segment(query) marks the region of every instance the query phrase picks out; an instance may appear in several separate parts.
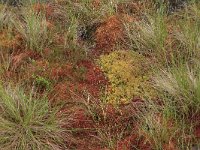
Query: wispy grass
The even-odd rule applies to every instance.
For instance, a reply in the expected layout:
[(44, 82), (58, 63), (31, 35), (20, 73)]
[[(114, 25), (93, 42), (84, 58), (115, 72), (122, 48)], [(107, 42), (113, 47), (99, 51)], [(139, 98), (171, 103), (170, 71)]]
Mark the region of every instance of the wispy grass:
[(1, 9), (0, 12), (0, 30), (2, 30), (4, 26), (4, 21), (6, 14), (5, 12), (6, 6), (3, 6), (3, 8), (0, 8)]
[(198, 120), (196, 120), (196, 116), (200, 113), (200, 100), (200, 66), (198, 60), (193, 60), (193, 62), (187, 63), (180, 65), (174, 66), (167, 69), (159, 69), (160, 71), (155, 74), (153, 79), (155, 87), (160, 92), (159, 99), (155, 101), (149, 100), (145, 101), (146, 106), (145, 106), (143, 111), (139, 114), (139, 118), (141, 121), (141, 127), (140, 127), (142, 135), (146, 136), (147, 140), (157, 150), (161, 149), (165, 146), (170, 146), (176, 149), (191, 149), (193, 144), (194, 146), (199, 142), (196, 138), (194, 132), (196, 124), (198, 124)]
[(9, 27), (11, 28), (12, 26), (10, 23), (11, 20), (14, 16), (12, 12), (11, 13), (12, 8), (10, 8), (6, 5), (1, 5), (0, 3), (0, 30), (2, 30)]
[(187, 60), (192, 58), (194, 57), (198, 57), (200, 53), (199, 54), (200, 46), (200, 37), (199, 39), (200, 33), (200, 19), (199, 21), (200, 13), (199, 8), (200, 8), (197, 4), (193, 4), (190, 6), (185, 7), (184, 11), (185, 12), (181, 11), (181, 15), (183, 19), (177, 21), (178, 29), (178, 31), (175, 31), (175, 37), (180, 43), (181, 48), (182, 50), (182, 54), (185, 55), (185, 56)]
[(5, 52), (2, 47), (1, 49), (0, 47), (0, 74), (5, 72), (8, 71), (11, 67), (11, 58), (10, 54), (6, 54), (8, 53), (5, 54)]
[(37, 13), (33, 10), (32, 9), (28, 10), (29, 9), (24, 9), (22, 13), (22, 18), (17, 18), (13, 20), (13, 23), (17, 31), (23, 36), (27, 49), (36, 51), (42, 53), (45, 48), (49, 46), (52, 42), (51, 32), (48, 29), (47, 25), (47, 21), (45, 15), (41, 13)]
[[(166, 7), (160, 2), (160, 8), (156, 10), (145, 10), (143, 16), (137, 21), (126, 23), (125, 26), (130, 49), (141, 53), (154, 59), (157, 63), (154, 69), (159, 71), (153, 79), (155, 84), (155, 88), (160, 91), (158, 100), (141, 102), (146, 104), (141, 114), (138, 114), (138, 119), (128, 116), (131, 121), (137, 123), (140, 132), (153, 147), (159, 150), (164, 148), (164, 146), (169, 145), (183, 149), (189, 149), (194, 142), (193, 140), (194, 120), (189, 120), (194, 116), (200, 114), (200, 65), (192, 60), (198, 60), (200, 55), (200, 8), (197, 4), (193, 4), (184, 8), (182, 11), (167, 16)], [(76, 1), (72, 0), (66, 1), (66, 6), (59, 6), (59, 8), (65, 7), (66, 8), (54, 10), (57, 4), (50, 3), (49, 7), (53, 9), (53, 15), (48, 18), (43, 9), (40, 13), (33, 10), (28, 4), (34, 4), (37, 0), (23, 1), (24, 5), (12, 12), (20, 13), (15, 16), (4, 8), (0, 13), (0, 31), (12, 24), (15, 27), (10, 26), (9, 31), (18, 32), (23, 38), (27, 50), (33, 50), (42, 54), (44, 49), (53, 45), (54, 49), (60, 48), (69, 54), (67, 62), (75, 64), (80, 60), (85, 59), (90, 45), (89, 41), (84, 40), (80, 42), (78, 29), (81, 28), (83, 33), (89, 33), (85, 30), (95, 30), (95, 26), (101, 24), (106, 17), (117, 14), (117, 4), (126, 0), (101, 0), (95, 7), (91, 0), (84, 0)], [(6, 88), (0, 86), (0, 149), (66, 149), (63, 138), (69, 136), (69, 132), (62, 128), (63, 121), (69, 118), (57, 118), (58, 110), (50, 106), (47, 98), (36, 98), (33, 91), (29, 96), (25, 95), (23, 90), (19, 88), (14, 89), (8, 85)], [(84, 105), (87, 113), (92, 119), (95, 133), (94, 137), (107, 147), (111, 149), (115, 149), (118, 142), (123, 140), (128, 135), (124, 132), (134, 133), (139, 131), (127, 131), (126, 127), (129, 122), (124, 126), (121, 126), (127, 116), (118, 117), (124, 113), (122, 109), (114, 116), (110, 116), (108, 104), (100, 100), (97, 102), (88, 98), (88, 102)], [(10, 55), (4, 54), (2, 49), (0, 49), (0, 72), (8, 71), (11, 66), (11, 60)], [(49, 87), (49, 83), (42, 78), (38, 78), (38, 84)], [(49, 30), (47, 18), (53, 21), (53, 31)], [(171, 61), (175, 63), (168, 65), (168, 56), (172, 54)], [(52, 34), (56, 29), (55, 44)], [(160, 63), (163, 64), (162, 68), (158, 68)], [(56, 44), (57, 36), (60, 41)], [(123, 108), (130, 105), (126, 104)], [(166, 20), (170, 18), (171, 16), (172, 20)], [(140, 125), (137, 119), (141, 121)], [(115, 122), (117, 117), (118, 123)], [(112, 130), (116, 130), (115, 134)], [(172, 22), (172, 24), (167, 23)]]
[(91, 21), (94, 22), (108, 15), (112, 15), (116, 12), (115, 11), (116, 4), (124, 0), (110, 0), (112, 1), (105, 0), (99, 1), (99, 4), (96, 4), (96, 7), (94, 1), (90, 0), (82, 0), (77, 3), (75, 3), (71, 0), (69, 0), (67, 6), (80, 21), (81, 24), (87, 25), (91, 24)]
[[(147, 106), (149, 109), (141, 113), (140, 119), (142, 123), (139, 129), (140, 130), (139, 133), (144, 136), (145, 136), (146, 139), (154, 149), (159, 150), (161, 150), (165, 145), (169, 145), (172, 142), (177, 138), (177, 132), (179, 131), (179, 127), (173, 122), (168, 118), (160, 114), (162, 111), (162, 107), (159, 106), (154, 104), (148, 103), (148, 106)], [(173, 144), (175, 144), (174, 142)]]
[(167, 35), (168, 35), (167, 28), (167, 26), (165, 18), (166, 16), (165, 9), (164, 4), (158, 11), (151, 14), (152, 15), (146, 14), (145, 13), (144, 18), (139, 21), (128, 23), (125, 24), (126, 32), (127, 36), (129, 40), (130, 49), (138, 51), (144, 54), (148, 54), (156, 56), (156, 58), (160, 60), (165, 61), (166, 53), (165, 47)]
[(4, 150), (5, 149), (23, 149), (21, 150), (30, 149), (36, 149), (41, 150), (48, 149), (50, 150), (55, 149), (57, 150), (62, 149), (66, 149), (63, 139), (67, 137), (66, 130), (61, 126), (63, 122), (63, 118), (57, 118), (58, 110), (51, 107), (48, 101), (45, 97), (38, 99), (34, 98), (34, 92), (32, 91), (29, 96), (26, 96), (23, 91), (19, 88), (12, 89), (9, 85), (5, 89), (1, 84), (0, 89), (0, 145), (0, 149)]
[(199, 110), (200, 102), (200, 72), (199, 63), (193, 67), (189, 66), (191, 65), (185, 65), (187, 64), (177, 67), (171, 68), (167, 71), (163, 71), (158, 75), (155, 78), (155, 82), (158, 89), (167, 92), (171, 97), (172, 95), (171, 99), (167, 99), (165, 102), (173, 108), (175, 112), (176, 110), (176, 115), (185, 115), (187, 116), (192, 113), (193, 115), (197, 113), (199, 113), (200, 109)]
[[(140, 135), (145, 137), (147, 143), (151, 145), (153, 149), (157, 150), (166, 149), (191, 149), (193, 145), (197, 143), (197, 140), (195, 139), (194, 132), (194, 125), (187, 122), (188, 121), (186, 118), (178, 116), (173, 112), (173, 106), (168, 103), (163, 102), (163, 104), (159, 104), (155, 102), (149, 101), (144, 102), (146, 103), (145, 107), (138, 116), (141, 123), (139, 127), (139, 131)], [(169, 101), (173, 99), (168, 98), (168, 102)]]
[(198, 142), (195, 138), (194, 132), (195, 126), (198, 121), (194, 118), (200, 113), (200, 91), (200, 67), (199, 62), (194, 62), (192, 63), (188, 63), (177, 66), (171, 67), (164, 70), (160, 70), (160, 73), (157, 73), (154, 78), (155, 87), (160, 93), (160, 99), (156, 101), (146, 101), (146, 106), (142, 112), (139, 116), (142, 122), (141, 131), (142, 134), (147, 136), (147, 140), (157, 149), (162, 149), (164, 145), (167, 146), (171, 145), (175, 148), (186, 149), (191, 149), (192, 145)]
[[(156, 67), (161, 60), (165, 66), (153, 68), (156, 70), (153, 80), (155, 87), (160, 92), (158, 101), (146, 101), (146, 106), (138, 118), (142, 120), (141, 133), (146, 136), (149, 143), (154, 146), (155, 149), (162, 149), (166, 146), (170, 146), (176, 149), (191, 149), (193, 144), (197, 144), (198, 140), (195, 137), (194, 132), (195, 126), (198, 121), (194, 119), (200, 112), (200, 91), (200, 67), (198, 59), (199, 59), (199, 20), (199, 6), (195, 3), (186, 7), (182, 10), (169, 16), (173, 20), (169, 20), (172, 26), (168, 29), (169, 22), (166, 22), (164, 16), (161, 17), (161, 22), (158, 21), (156, 25), (152, 26), (154, 23), (142, 22), (144, 23), (133, 27), (139, 30), (133, 30), (137, 38), (133, 38), (132, 42), (134, 47), (133, 49), (155, 56), (158, 61)], [(168, 49), (166, 40), (172, 41), (172, 46)], [(170, 54), (172, 63), (169, 66), (168, 59), (168, 54)], [(160, 29), (162, 30), (153, 30), (154, 28)], [(156, 16), (152, 18), (155, 20)]]
[[(169, 118), (172, 122), (174, 126), (175, 123), (178, 127), (176, 131), (177, 135), (174, 136), (174, 140), (177, 145), (180, 149), (191, 148), (191, 146), (197, 142), (195, 139), (194, 131), (196, 123), (199, 121), (194, 118), (200, 113), (200, 100), (199, 102), (200, 96), (200, 66), (198, 60), (194, 60), (191, 62), (185, 63), (181, 65), (171, 67), (167, 69), (160, 70), (160, 72), (156, 74), (154, 79), (155, 83), (155, 87), (160, 91), (160, 104), (151, 103), (152, 109), (154, 111), (161, 107), (158, 112), (165, 118)], [(162, 131), (166, 128), (172, 128), (168, 126), (168, 127), (162, 126)]]

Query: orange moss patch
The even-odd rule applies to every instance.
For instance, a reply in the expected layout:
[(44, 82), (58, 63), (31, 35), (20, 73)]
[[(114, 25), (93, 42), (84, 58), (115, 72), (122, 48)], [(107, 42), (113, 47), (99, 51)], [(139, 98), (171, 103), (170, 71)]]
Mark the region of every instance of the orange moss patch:
[(56, 85), (55, 86), (52, 93), (50, 95), (51, 98), (50, 99), (55, 102), (58, 101), (71, 101), (77, 99), (81, 100), (82, 99), (84, 98), (84, 94), (85, 92), (89, 93), (94, 96), (98, 96), (99, 92), (99, 90), (98, 88), (91, 85), (75, 82), (76, 83), (72, 83), (69, 81), (67, 82), (61, 82)]
[(47, 72), (48, 70), (49, 64), (46, 60), (42, 59), (37, 59), (39, 60), (35, 60), (35, 62), (31, 64), (30, 63), (27, 67), (27, 71), (28, 69), (31, 74), (37, 73), (37, 74), (42, 76), (43, 74), (41, 73), (49, 73)]
[(192, 124), (196, 125), (194, 127), (194, 134), (195, 138), (199, 140), (200, 138), (200, 124), (199, 119), (200, 121), (200, 117), (199, 113), (195, 114), (195, 115), (192, 113), (191, 113), (189, 118), (191, 122), (191, 124)]
[(33, 6), (33, 10), (37, 13), (44, 13), (47, 19), (47, 26), (50, 28), (54, 27), (54, 23), (56, 20), (61, 21), (65, 21), (66, 19), (65, 15), (65, 11), (63, 11), (62, 7), (59, 5), (55, 3), (51, 3), (45, 4), (38, 3), (34, 5)]
[(178, 150), (178, 148), (176, 148), (176, 144), (170, 141), (169, 142), (168, 144), (164, 144), (163, 149), (164, 150)]
[(19, 67), (19, 66), (23, 64), (23, 62), (24, 62), (30, 58), (32, 59), (41, 57), (34, 51), (28, 51), (30, 50), (23, 52), (22, 52), (18, 54), (14, 55), (11, 57), (12, 65), (13, 65), (12, 68), (15, 69)]
[(71, 79), (75, 78), (73, 76), (73, 66), (70, 64), (66, 64), (62, 66), (61, 66), (58, 64), (54, 64), (50, 70), (49, 78), (52, 80), (62, 80), (62, 79), (67, 77), (67, 78)]
[(54, 38), (54, 42), (58, 45), (64, 45), (65, 44), (65, 40), (63, 35), (61, 34), (55, 33)]
[(56, 85), (55, 86), (51, 95), (54, 97), (50, 96), (53, 101), (70, 101), (76, 99), (82, 99), (84, 96), (84, 94), (89, 94), (95, 97), (98, 97), (100, 93), (100, 87), (99, 87), (92, 85), (84, 83), (80, 83), (78, 82), (72, 83), (70, 81), (66, 82), (61, 82)]
[(96, 44), (95, 53), (96, 54), (98, 55), (102, 53), (107, 53), (111, 51), (112, 51), (113, 48), (118, 42), (123, 41), (124, 37), (124, 29), (123, 24), (119, 17), (120, 16), (112, 16), (110, 17), (98, 27), (95, 33), (95, 40)]
[(68, 91), (68, 87), (66, 83), (59, 83), (56, 85), (55, 86), (52, 93), (50, 93), (49, 98), (50, 100), (54, 102), (59, 101), (65, 100), (66, 101), (71, 99), (71, 94), (73, 94)]
[(75, 110), (73, 118), (73, 127), (78, 128), (94, 128), (94, 125), (92, 120), (87, 114), (84, 109), (80, 109), (82, 108)]
[(33, 8), (36, 12), (37, 13), (44, 12), (46, 17), (47, 17), (47, 18), (52, 16), (54, 12), (54, 10), (52, 6), (48, 4), (44, 4), (38, 3), (34, 5)]
[(140, 140), (137, 134), (133, 134), (131, 135), (126, 137), (122, 140), (117, 143), (116, 150), (130, 150), (138, 148), (144, 150), (152, 150), (152, 148), (148, 142), (146, 142), (144, 138), (140, 138)]
[(198, 125), (195, 130), (195, 135), (199, 140), (200, 138), (200, 125)]
[(1, 32), (0, 33), (0, 47), (9, 48), (16, 49), (20, 48), (22, 40), (21, 36), (17, 34), (18, 35), (9, 35), (9, 31), (5, 30)]
[(92, 2), (92, 6), (95, 8), (99, 8), (101, 3), (101, 1), (99, 0), (93, 0)]
[[(33, 81), (33, 79), (32, 79), (34, 74), (40, 72), (41, 74), (41, 70), (45, 70), (46, 67), (47, 69), (47, 62), (35, 53), (31, 51), (26, 51), (28, 52), (22, 52), (11, 56), (11, 63), (8, 69), (2, 75), (3, 79), (6, 81), (12, 81), (15, 83), (27, 83), (32, 85)], [(33, 59), (34, 63), (30, 63), (30, 60)]]
[[(117, 7), (118, 14), (110, 17), (103, 22), (101, 24), (97, 29), (94, 35), (96, 46), (93, 53), (94, 54), (98, 56), (103, 53), (107, 53), (111, 52), (116, 45), (116, 44), (120, 43), (120, 45), (124, 45), (125, 43), (125, 32), (124, 23), (126, 22), (130, 22), (137, 21), (140, 19), (141, 13), (144, 9), (144, 4), (139, 2), (131, 2), (127, 3), (119, 3)], [(99, 1), (97, 0), (94, 1), (95, 7), (96, 5), (98, 6), (99, 5)], [(129, 12), (126, 11), (128, 10)]]

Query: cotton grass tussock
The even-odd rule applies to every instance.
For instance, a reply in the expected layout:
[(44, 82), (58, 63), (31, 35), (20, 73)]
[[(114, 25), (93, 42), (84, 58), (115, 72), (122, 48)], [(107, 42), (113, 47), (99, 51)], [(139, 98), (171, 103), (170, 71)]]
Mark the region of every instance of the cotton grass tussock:
[(29, 50), (33, 50), (42, 54), (42, 53), (46, 47), (48, 47), (52, 42), (50, 31), (48, 29), (48, 24), (45, 16), (41, 13), (37, 14), (37, 13), (30, 9), (31, 10), (24, 10), (22, 13), (22, 18), (17, 16), (12, 20), (12, 22), (19, 34), (21, 34), (23, 38), (26, 45), (26, 48)]
[(165, 14), (161, 11), (162, 12), (157, 12), (157, 14), (149, 15), (145, 15), (144, 18), (138, 21), (129, 23), (126, 23), (125, 26), (127, 33), (128, 38), (130, 39), (130, 43), (133, 49), (136, 49), (144, 53), (150, 53), (150, 52), (154, 53), (158, 53), (163, 51), (164, 50), (164, 46), (167, 35), (167, 29), (165, 21)]
[(158, 75), (155, 79), (154, 77), (155, 85), (156, 86), (163, 89), (167, 91), (173, 95), (176, 95), (177, 91), (179, 88), (177, 82), (173, 77), (173, 75), (168, 72), (164, 70), (162, 70), (159, 77)]
[(0, 118), (1, 121), (0, 126), (0, 148), (4, 150), (9, 149), (42, 149), (40, 150), (47, 149), (54, 149), (58, 150), (61, 149), (66, 148), (64, 144), (64, 138), (67, 138), (66, 130), (61, 126), (65, 120), (62, 118), (58, 119), (56, 115), (58, 112), (58, 110), (50, 107), (48, 100), (44, 97), (40, 99), (34, 99), (34, 93), (32, 90), (29, 96), (26, 96), (23, 91), (19, 87), (12, 89), (10, 85), (5, 88), (1, 85), (0, 90), (0, 108), (1, 113)]
[(177, 111), (181, 112), (185, 115), (187, 115), (192, 112), (195, 113), (199, 112), (199, 107), (200, 103), (199, 99), (200, 93), (199, 94), (200, 85), (200, 81), (199, 68), (198, 64), (193, 67), (189, 65), (185, 65), (181, 66), (178, 68), (172, 68), (167, 71), (161, 71), (161, 73), (154, 78), (155, 84), (159, 89), (166, 92), (173, 97), (173, 101), (176, 103)]

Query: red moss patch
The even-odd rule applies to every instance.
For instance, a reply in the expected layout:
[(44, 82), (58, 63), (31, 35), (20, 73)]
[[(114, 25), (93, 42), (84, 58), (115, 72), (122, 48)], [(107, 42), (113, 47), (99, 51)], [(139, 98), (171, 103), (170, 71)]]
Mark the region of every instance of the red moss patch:
[(66, 64), (62, 66), (61, 66), (58, 64), (54, 64), (54, 65), (50, 70), (49, 78), (53, 80), (61, 80), (66, 77), (70, 79), (71, 79), (75, 78), (73, 76), (73, 66), (70, 64)]
[(92, 7), (95, 8), (99, 8), (101, 3), (100, 0), (93, 0), (92, 3)]
[(169, 141), (169, 143), (164, 145), (163, 148), (163, 150), (178, 150), (175, 145), (177, 144), (173, 143), (175, 142)]
[(50, 28), (54, 26), (53, 22), (57, 21), (61, 21), (61, 22), (65, 21), (66, 17), (65, 19), (65, 13), (60, 5), (59, 5), (55, 3), (51, 3), (45, 4), (38, 3), (34, 5), (33, 8), (36, 13), (40, 13), (40, 12), (44, 13), (46, 17), (48, 22), (47, 22), (48, 24), (46, 25)]
[(195, 136), (198, 138), (200, 138), (200, 125), (198, 125), (195, 130)]
[(54, 10), (52, 6), (48, 4), (44, 4), (38, 3), (34, 5), (33, 8), (34, 9), (36, 13), (44, 12), (46, 17), (48, 18), (52, 16), (54, 12)]
[(54, 90), (54, 94), (57, 95), (56, 98), (58, 100), (65, 100), (70, 99), (76, 97), (83, 97), (84, 93), (88, 93), (97, 98), (98, 97), (100, 96), (101, 90), (107, 83), (107, 81), (104, 76), (103, 72), (93, 63), (92, 62), (87, 60), (83, 60), (78, 62), (77, 65), (73, 66), (69, 64), (63, 65), (64, 66), (59, 66), (59, 65), (51, 69), (51, 72), (49, 78), (53, 80), (57, 80), (59, 82), (55, 85)]
[(120, 16), (111, 16), (98, 27), (95, 34), (95, 38), (96, 46), (94, 54), (98, 55), (102, 53), (107, 53), (111, 51), (112, 51), (113, 48), (118, 42), (123, 41), (124, 37), (124, 31), (123, 24), (119, 17)]
[(98, 86), (105, 85), (107, 84), (107, 80), (106, 80), (104, 75), (100, 68), (90, 61), (86, 60), (85, 60), (78, 62), (78, 68), (84, 68), (86, 69), (85, 76), (84, 74), (85, 78), (84, 82), (91, 85)]
[(137, 134), (133, 134), (129, 136), (128, 136), (122, 140), (117, 143), (117, 145), (116, 150), (130, 150), (138, 148), (144, 150), (152, 150), (152, 148), (149, 143), (145, 142), (145, 139), (144, 138), (140, 138), (140, 140)]
[(73, 122), (73, 127), (78, 128), (83, 128), (81, 129), (88, 128), (94, 128), (94, 125), (92, 120), (89, 116), (88, 117), (86, 113), (83, 109), (80, 109), (76, 110), (74, 114), (73, 120), (74, 124)]
[(26, 51), (25, 51), (18, 54), (12, 56), (11, 58), (12, 62), (12, 66), (14, 70), (19, 67), (19, 66), (23, 64), (23, 61), (24, 63), (27, 59), (31, 58), (32, 59), (37, 59), (41, 57), (39, 54), (33, 51), (28, 51), (30, 50)]

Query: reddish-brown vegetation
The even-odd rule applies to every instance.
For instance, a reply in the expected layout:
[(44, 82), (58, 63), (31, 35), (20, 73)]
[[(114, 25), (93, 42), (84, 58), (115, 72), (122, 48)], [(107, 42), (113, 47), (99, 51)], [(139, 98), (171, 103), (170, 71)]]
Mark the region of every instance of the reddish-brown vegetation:
[[(65, 141), (70, 148), (80, 150), (132, 150), (136, 149), (147, 150), (152, 150), (157, 143), (149, 134), (141, 129), (142, 123), (138, 121), (138, 115), (143, 108), (147, 108), (144, 100), (137, 96), (128, 102), (123, 102), (115, 105), (106, 101), (106, 92), (112, 89), (108, 86), (111, 81), (109, 81), (100, 65), (96, 63), (98, 56), (107, 54), (115, 50), (127, 50), (127, 37), (125, 31), (124, 23), (139, 21), (142, 14), (145, 8), (145, 3), (135, 2), (120, 3), (115, 6), (116, 13), (103, 20), (98, 20), (97, 26), (93, 34), (94, 39), (89, 42), (74, 35), (74, 37), (65, 37), (70, 27), (62, 28), (68, 25), (65, 22), (69, 23), (64, 14), (63, 9), (59, 4), (65, 4), (67, 1), (59, 0), (58, 5), (57, 3), (43, 4), (37, 3), (31, 8), (38, 14), (43, 12), (47, 20), (47, 30), (51, 30), (53, 34), (52, 43), (49, 47), (44, 48), (41, 53), (27, 49), (21, 35), (12, 30), (12, 37), (8, 35), (11, 31), (6, 30), (0, 31), (0, 47), (7, 49), (6, 53), (10, 54), (10, 64), (8, 64), (8, 68), (3, 71), (1, 75), (1, 79), (8, 82), (21, 83), (28, 89), (35, 84), (39, 95), (46, 93), (51, 105), (60, 105), (64, 104), (59, 113), (66, 114), (70, 114), (70, 123), (62, 126), (72, 129), (74, 141)], [(117, 66), (113, 70), (117, 72), (121, 69), (122, 74), (125, 78), (123, 82), (118, 82), (119, 77), (114, 81), (116, 85), (120, 84), (124, 86), (135, 73), (138, 78), (147, 79), (145, 64), (139, 68), (133, 66), (137, 66), (140, 62), (146, 61), (151, 64), (150, 59), (140, 59), (132, 66), (126, 65), (125, 55), (121, 55), (123, 62), (121, 65), (118, 57), (116, 61)], [(161, 144), (163, 150), (178, 150), (174, 128), (175, 122), (171, 120), (164, 120), (162, 114), (154, 114), (156, 124), (160, 127), (164, 127), (170, 135), (174, 134), (174, 138), (167, 138), (164, 144)], [(173, 26), (168, 26), (168, 34), (165, 45), (170, 52), (174, 49), (176, 50), (176, 43), (174, 43)], [(184, 137), (189, 141), (193, 138), (200, 139), (200, 130), (199, 117), (191, 118), (186, 121), (194, 123), (194, 137), (188, 136)], [(101, 0), (94, 0), (89, 6), (96, 10), (100, 8)], [(144, 72), (145, 76), (141, 76), (136, 72), (141, 70), (145, 68)], [(128, 69), (136, 69), (130, 72), (130, 76), (126, 76)], [(161, 102), (157, 101), (156, 105), (160, 106), (165, 105)], [(137, 59), (139, 55), (130, 59), (130, 62)], [(63, 30), (57, 33), (57, 25)], [(131, 87), (139, 85), (139, 79), (133, 86), (131, 83)], [(144, 95), (144, 90), (137, 92)], [(79, 0), (74, 0), (73, 3), (79, 3)], [(123, 89), (122, 95), (118, 96), (123, 100)], [(115, 77), (115, 74), (111, 74), (110, 77)], [(129, 67), (126, 71), (124, 65)], [(133, 92), (127, 90), (126, 94)], [(46, 87), (41, 82), (47, 83)], [(177, 131), (178, 137), (181, 131)], [(88, 48), (91, 43), (95, 44)], [(79, 47), (84, 46), (83, 50)], [(87, 52), (84, 51), (86, 46)], [(141, 85), (136, 88), (141, 88)]]
[(111, 16), (103, 22), (101, 26), (97, 28), (95, 35), (95, 39), (96, 45), (94, 52), (97, 55), (99, 55), (103, 53), (107, 53), (113, 50), (114, 46), (119, 42), (123, 41), (124, 37), (124, 32), (123, 23), (121, 21), (119, 16)]

